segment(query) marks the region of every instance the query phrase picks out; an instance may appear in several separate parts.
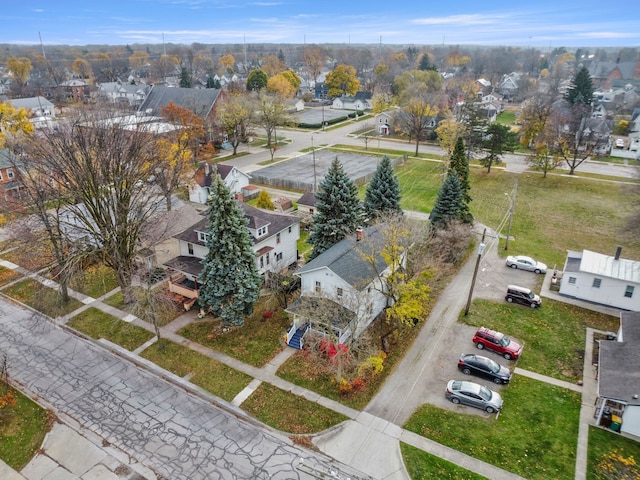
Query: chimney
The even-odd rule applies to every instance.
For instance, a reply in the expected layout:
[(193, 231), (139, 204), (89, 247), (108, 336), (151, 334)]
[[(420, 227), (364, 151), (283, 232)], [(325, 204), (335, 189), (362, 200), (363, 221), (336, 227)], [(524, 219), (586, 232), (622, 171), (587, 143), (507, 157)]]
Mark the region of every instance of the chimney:
[(356, 241), (358, 242), (362, 240), (363, 236), (363, 229), (362, 227), (358, 227), (356, 230)]
[(621, 253), (622, 249), (622, 246), (617, 246), (617, 247), (615, 255), (614, 260), (619, 260), (620, 258)]

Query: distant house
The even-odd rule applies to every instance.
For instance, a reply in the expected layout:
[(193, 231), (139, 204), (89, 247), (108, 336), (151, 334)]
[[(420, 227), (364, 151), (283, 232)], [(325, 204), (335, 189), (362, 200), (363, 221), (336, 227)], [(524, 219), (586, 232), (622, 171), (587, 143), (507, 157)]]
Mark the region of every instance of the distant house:
[(559, 292), (562, 295), (617, 308), (634, 311), (640, 311), (640, 262), (621, 258), (621, 249), (619, 246), (614, 257), (586, 250), (580, 252), (568, 251), (563, 271)]
[(386, 111), (375, 115), (374, 119), (376, 130), (378, 135), (389, 135), (393, 130), (393, 125), (394, 111)]
[[(298, 262), (297, 243), (300, 236), (299, 226), (300, 220), (297, 216), (259, 209), (242, 202), (237, 202), (248, 221), (248, 227), (253, 243), (253, 249), (256, 255), (256, 267), (261, 274), (266, 274), (270, 271), (278, 271)], [(208, 234), (208, 219), (204, 216), (201, 220), (174, 237), (178, 243), (178, 255), (163, 263), (170, 271), (169, 287), (171, 292), (181, 295), (189, 300), (185, 301), (185, 308), (190, 308), (198, 297), (198, 279), (203, 267), (201, 262), (206, 256), (208, 252), (206, 244)]]
[(15, 198), (19, 198), (22, 185), (19, 178), (20, 173), (19, 170), (19, 159), (8, 149), (0, 149), (0, 194), (5, 202)]
[(518, 91), (521, 75), (513, 71), (512, 73), (504, 75), (497, 88), (497, 92), (503, 97), (505, 101), (512, 101)]
[(91, 90), (95, 90), (95, 88), (83, 80), (75, 79), (61, 82), (58, 88), (64, 91), (66, 98), (74, 101), (79, 103), (84, 101), (89, 98)]
[(293, 98), (295, 99), (288, 99), (284, 101), (285, 107), (287, 112), (292, 113), (303, 111), (305, 106), (304, 101), (301, 99), (297, 99)]
[(20, 109), (23, 108), (30, 112), (33, 118), (31, 119), (37, 121), (42, 118), (51, 119), (56, 117), (55, 107), (53, 103), (41, 96), (27, 98), (13, 99), (7, 101), (16, 109)]
[(210, 193), (210, 188), (214, 175), (219, 174), (233, 195), (242, 194), (244, 188), (248, 186), (251, 177), (246, 173), (233, 166), (221, 164), (215, 164), (208, 162), (203, 162), (194, 174), (192, 181), (189, 187), (189, 200), (201, 204), (206, 204)]
[(115, 82), (107, 82), (99, 84), (98, 89), (98, 96), (118, 105), (124, 105), (137, 108), (142, 104), (151, 87), (146, 85), (134, 85), (119, 81)]
[(620, 317), (620, 326), (615, 340), (599, 340), (598, 369), (598, 396), (596, 406), (596, 424), (617, 431), (640, 437), (640, 312), (621, 312)]
[(377, 225), (364, 229), (360, 229), (353, 235), (342, 240), (309, 262), (295, 273), (301, 280), (301, 296), (287, 310), (293, 317), (293, 324), (287, 335), (287, 343), (294, 348), (301, 348), (304, 334), (311, 330), (324, 335), (328, 334), (334, 337), (340, 343), (344, 343), (351, 337), (358, 338), (387, 305), (388, 299), (384, 293), (386, 286), (384, 279), (392, 270), (379, 253), (374, 254), (375, 266), (364, 258), (363, 252), (380, 251), (383, 247), (383, 225)]
[(314, 192), (306, 192), (297, 200), (298, 212), (301, 213), (305, 213), (309, 215), (315, 214), (315, 208), (316, 200)]
[(640, 55), (636, 61), (615, 62), (609, 61), (596, 61), (591, 63), (588, 68), (591, 77), (596, 88), (610, 88), (614, 81), (636, 80), (640, 78)]
[(362, 111), (372, 109), (371, 100), (373, 95), (369, 92), (358, 92), (354, 95), (344, 95), (333, 99), (332, 108), (345, 110)]

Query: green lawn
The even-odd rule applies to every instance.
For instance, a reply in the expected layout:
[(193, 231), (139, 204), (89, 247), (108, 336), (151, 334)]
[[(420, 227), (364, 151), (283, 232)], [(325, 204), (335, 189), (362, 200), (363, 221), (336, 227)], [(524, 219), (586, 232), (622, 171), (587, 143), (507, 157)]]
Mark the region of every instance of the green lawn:
[(81, 307), (83, 303), (71, 297), (67, 303), (62, 303), (62, 298), (59, 292), (53, 289), (46, 287), (36, 280), (30, 279), (26, 279), (8, 287), (3, 290), (5, 294), (53, 318), (65, 315)]
[(481, 480), (487, 477), (476, 474), (448, 461), (430, 454), (422, 450), (402, 442), (400, 442), (400, 446), (405, 466), (409, 475), (412, 480), (430, 480), (434, 479), (441, 480)]
[(240, 407), (265, 424), (282, 431), (295, 434), (307, 434), (319, 432), (348, 419), (347, 417), (334, 411), (310, 401), (300, 396), (287, 392), (269, 384), (262, 383)]
[(113, 269), (101, 264), (97, 264), (89, 266), (80, 272), (73, 276), (70, 282), (70, 287), (90, 297), (95, 298), (101, 297), (118, 286), (117, 278)]
[[(624, 479), (636, 479), (640, 478), (640, 443), (610, 431), (591, 426), (589, 430), (589, 443), (587, 473), (587, 480), (607, 480), (615, 478)], [(628, 472), (633, 474), (628, 476), (623, 476), (621, 471), (617, 476), (610, 475), (606, 477), (603, 473), (605, 465), (610, 465), (614, 464), (609, 457), (613, 452), (625, 458), (633, 457), (635, 461), (635, 465), (628, 465)]]
[(586, 327), (609, 331), (617, 331), (619, 324), (618, 318), (583, 309), (572, 305), (545, 299), (540, 309), (534, 309), (512, 304), (475, 299), (467, 316), (460, 314), (460, 321), (475, 326), (484, 326), (500, 331), (524, 342), (523, 354), (518, 362), (518, 367), (563, 380), (574, 382), (582, 378), (583, 360), (586, 338)]
[(515, 124), (515, 119), (516, 115), (515, 112), (509, 111), (503, 111), (497, 116), (496, 123), (508, 126), (511, 126)]
[(194, 322), (181, 329), (178, 333), (184, 337), (218, 351), (222, 352), (243, 362), (260, 368), (283, 349), (282, 337), (290, 325), (290, 321), (287, 314), (281, 310), (274, 311), (272, 318), (264, 319), (263, 312), (267, 309), (261, 305), (257, 305), (253, 315), (245, 320), (244, 327), (236, 329), (232, 328), (224, 333), (221, 320), (207, 320)]
[(104, 312), (92, 307), (74, 316), (66, 325), (77, 330), (93, 338), (98, 339), (103, 338), (123, 347), (128, 350), (132, 351), (154, 337), (153, 333), (137, 326), (123, 321)]
[[(126, 305), (121, 291), (120, 290), (102, 301), (107, 304), (135, 315), (145, 321), (149, 321), (151, 323), (146, 317), (145, 312), (148, 310), (143, 306), (144, 302), (140, 304), (135, 303), (130, 305)], [(185, 312), (170, 304), (163, 302), (162, 304), (156, 303), (157, 322), (160, 327), (165, 326), (179, 316)], [(143, 298), (146, 296), (140, 287), (134, 287), (134, 295)]]
[(188, 348), (163, 339), (164, 350), (160, 353), (157, 342), (140, 354), (161, 367), (181, 377), (191, 374), (190, 382), (229, 402), (251, 382), (251, 377), (235, 370), (215, 360), (194, 351)]
[[(46, 434), (50, 428), (49, 424), (50, 420), (48, 411), (42, 408), (34, 402), (14, 389), (9, 389), (15, 396), (16, 404), (0, 410), (0, 458), (11, 467), (16, 470), (21, 470), (31, 459), (40, 448)], [(0, 393), (4, 394), (4, 384), (0, 388)]]
[(474, 457), (520, 475), (531, 480), (569, 480), (575, 478), (576, 442), (579, 421), (580, 397), (578, 393), (524, 377), (516, 376), (508, 387), (501, 392), (505, 404), (498, 419), (493, 416), (489, 418), (446, 410), (427, 404), (420, 407), (407, 423), (405, 428)]

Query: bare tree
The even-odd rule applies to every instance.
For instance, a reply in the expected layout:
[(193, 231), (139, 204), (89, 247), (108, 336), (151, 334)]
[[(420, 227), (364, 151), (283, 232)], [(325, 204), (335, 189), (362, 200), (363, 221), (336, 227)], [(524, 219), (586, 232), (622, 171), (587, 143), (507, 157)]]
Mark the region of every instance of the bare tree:
[(144, 127), (139, 125), (129, 126), (128, 130), (123, 129), (116, 118), (88, 111), (83, 112), (54, 128), (41, 130), (38, 140), (27, 144), (27, 153), (44, 171), (55, 172), (49, 180), (65, 193), (65, 204), (60, 213), (67, 239), (76, 245), (81, 244), (100, 256), (106, 264), (114, 269), (126, 304), (134, 301), (131, 284), (141, 231), (145, 223), (158, 206), (157, 197), (144, 187), (148, 166), (154, 159), (153, 143)]

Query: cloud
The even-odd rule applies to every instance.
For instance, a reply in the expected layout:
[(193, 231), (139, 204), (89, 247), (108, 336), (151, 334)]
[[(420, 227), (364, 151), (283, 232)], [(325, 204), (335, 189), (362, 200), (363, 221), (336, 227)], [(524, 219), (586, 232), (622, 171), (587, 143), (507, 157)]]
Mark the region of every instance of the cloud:
[(38, 13), (42, 13), (46, 10), (42, 9), (32, 9), (33, 12)]
[(419, 18), (410, 20), (410, 23), (421, 25), (456, 25), (461, 27), (475, 25), (486, 25), (504, 21), (510, 17), (510, 15), (504, 14), (487, 15), (483, 14), (472, 14), (468, 15), (455, 15), (443, 17), (435, 17)]

